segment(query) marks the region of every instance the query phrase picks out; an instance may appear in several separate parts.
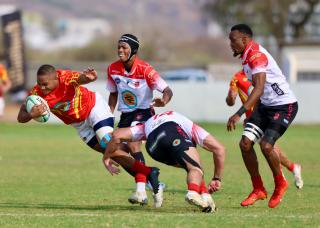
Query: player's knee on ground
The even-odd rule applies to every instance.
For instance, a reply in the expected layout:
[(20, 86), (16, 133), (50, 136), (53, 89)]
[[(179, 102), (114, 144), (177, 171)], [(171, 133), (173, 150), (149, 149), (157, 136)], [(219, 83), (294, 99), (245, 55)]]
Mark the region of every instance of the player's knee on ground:
[(253, 142), (249, 139), (246, 137), (244, 135), (239, 143), (239, 147), (240, 146), (242, 152), (250, 152), (253, 145)]

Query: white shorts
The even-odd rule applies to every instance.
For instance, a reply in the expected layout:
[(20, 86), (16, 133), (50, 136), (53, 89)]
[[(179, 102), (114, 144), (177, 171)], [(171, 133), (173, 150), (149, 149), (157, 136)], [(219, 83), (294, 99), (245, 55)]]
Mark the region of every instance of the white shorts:
[(0, 97), (0, 115), (1, 117), (4, 113), (5, 104), (4, 97)]
[[(85, 121), (80, 122), (71, 124), (71, 125), (77, 129), (79, 135), (84, 142), (87, 143), (94, 137), (98, 136), (99, 140), (101, 140), (104, 135), (113, 131), (114, 117), (108, 105), (101, 95), (99, 93), (95, 93), (96, 95), (96, 101), (95, 105), (92, 109), (88, 117)], [(100, 123), (103, 123), (103, 126), (100, 126)], [(95, 125), (99, 123), (99, 126)]]

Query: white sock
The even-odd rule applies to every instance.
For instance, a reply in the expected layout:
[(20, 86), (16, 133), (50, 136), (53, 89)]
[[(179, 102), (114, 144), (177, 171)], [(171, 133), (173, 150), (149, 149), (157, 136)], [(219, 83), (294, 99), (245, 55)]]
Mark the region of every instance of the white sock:
[(136, 185), (136, 191), (139, 192), (145, 192), (146, 183), (142, 182), (137, 182)]

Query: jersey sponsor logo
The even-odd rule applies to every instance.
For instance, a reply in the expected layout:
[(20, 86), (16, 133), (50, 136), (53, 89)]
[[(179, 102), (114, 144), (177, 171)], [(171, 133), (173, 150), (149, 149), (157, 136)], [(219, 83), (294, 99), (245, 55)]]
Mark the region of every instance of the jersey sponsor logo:
[(173, 146), (177, 146), (180, 145), (181, 142), (180, 139), (175, 139), (172, 144)]
[(276, 92), (278, 96), (284, 95), (284, 92), (282, 91), (277, 83), (275, 83), (271, 85), (272, 89)]
[(257, 52), (259, 53), (257, 53), (253, 55), (249, 58), (249, 62), (250, 62), (257, 58), (261, 57), (261, 53)]
[(278, 120), (280, 116), (280, 114), (279, 113), (275, 113), (274, 117), (273, 118), (274, 120)]
[(137, 99), (136, 95), (131, 92), (131, 91), (126, 90), (122, 92), (122, 99), (125, 105), (130, 108), (135, 108), (137, 105)]
[(118, 78), (115, 78), (115, 83), (118, 84), (122, 81)]
[(154, 70), (153, 70), (148, 74), (148, 78), (152, 79), (153, 75), (157, 72)]
[(139, 81), (135, 81), (130, 79), (127, 80), (127, 85), (132, 88), (138, 88), (140, 86), (140, 82)]

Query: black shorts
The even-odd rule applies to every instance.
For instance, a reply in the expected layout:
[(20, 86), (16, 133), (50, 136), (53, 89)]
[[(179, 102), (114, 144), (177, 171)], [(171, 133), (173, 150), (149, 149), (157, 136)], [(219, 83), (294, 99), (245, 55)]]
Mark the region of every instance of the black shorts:
[(134, 111), (125, 113), (122, 113), (120, 117), (120, 122), (119, 120), (118, 126), (119, 128), (123, 128), (137, 125), (137, 124), (146, 122), (149, 118), (153, 116), (155, 113), (153, 108), (148, 108), (150, 109), (138, 109)]
[(246, 127), (251, 124), (253, 124), (260, 128), (263, 133), (265, 133), (267, 129), (275, 131), (279, 134), (279, 136), (283, 135), (291, 123), (294, 119), (297, 113), (298, 109), (298, 102), (283, 105), (273, 106), (267, 106), (260, 103), (255, 108), (252, 114), (249, 118)]
[(186, 169), (185, 163), (183, 160), (185, 152), (191, 147), (196, 147), (196, 144), (190, 140), (188, 136), (185, 132), (177, 123), (173, 122), (166, 122), (160, 126), (150, 133), (147, 139), (146, 145), (146, 149), (150, 156), (155, 160), (162, 163), (173, 166), (179, 165)]

